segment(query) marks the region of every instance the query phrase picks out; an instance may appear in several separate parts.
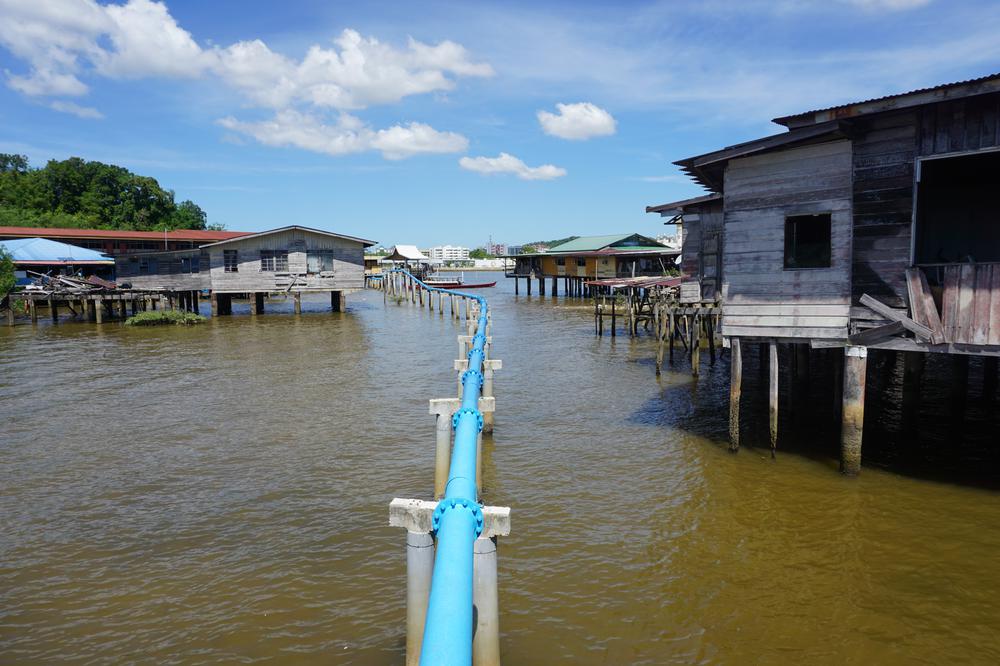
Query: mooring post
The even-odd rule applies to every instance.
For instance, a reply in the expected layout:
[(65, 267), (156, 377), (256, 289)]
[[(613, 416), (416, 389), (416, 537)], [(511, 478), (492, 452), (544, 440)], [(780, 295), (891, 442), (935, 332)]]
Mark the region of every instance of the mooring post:
[[(502, 361), (495, 359), (484, 360), (483, 369), (483, 377), (482, 396), (489, 398), (494, 397), (494, 388), (493, 384), (495, 371), (502, 368)], [(491, 411), (483, 414), (484, 419), (483, 432), (488, 433), (492, 433), (494, 429), (494, 424), (495, 412)]]
[(729, 451), (738, 452), (740, 445), (740, 429), (739, 422), (742, 376), (742, 364), (740, 338), (734, 337), (731, 341), (731, 375), (730, 398), (729, 429), (730, 440)]
[(771, 455), (774, 459), (778, 433), (778, 402), (779, 392), (778, 383), (779, 379), (778, 370), (778, 363), (777, 344), (774, 340), (769, 343), (769, 428)]
[(616, 337), (616, 302), (617, 298), (614, 292), (612, 292), (611, 297), (611, 336), (612, 338)]
[(500, 666), (498, 585), (497, 564), (498, 559), (497, 546), (497, 537), (480, 536), (474, 543), (473, 576), (473, 604), (475, 611), (476, 622), (473, 641), (473, 666)]
[(406, 539), (407, 565), (407, 621), (406, 644), (406, 666), (419, 666), (420, 655), (434, 564), (434, 540), (431, 534), (426, 532), (413, 532), (408, 530)]
[(867, 348), (862, 346), (849, 346), (845, 348), (842, 398), (841, 441), (841, 472), (851, 477), (860, 473), (863, 432), (867, 355)]
[(699, 376), (700, 369), (701, 325), (701, 317), (698, 315), (692, 315), (690, 319), (690, 337), (691, 365), (692, 375), (696, 377)]

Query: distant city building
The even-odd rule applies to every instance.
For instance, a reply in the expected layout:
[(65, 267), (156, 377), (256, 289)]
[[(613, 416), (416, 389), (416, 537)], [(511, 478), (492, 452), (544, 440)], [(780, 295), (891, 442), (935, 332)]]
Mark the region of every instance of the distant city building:
[(522, 253), (523, 245), (508, 245), (507, 250), (505, 254), (509, 256), (513, 256), (518, 255)]
[(428, 250), (427, 254), (430, 259), (444, 262), (457, 261), (468, 261), (470, 253), (469, 248), (458, 246), (445, 245), (433, 247)]
[(491, 242), (487, 244), (487, 253), (496, 256), (503, 255), (508, 253), (508, 246), (504, 243), (493, 243)]

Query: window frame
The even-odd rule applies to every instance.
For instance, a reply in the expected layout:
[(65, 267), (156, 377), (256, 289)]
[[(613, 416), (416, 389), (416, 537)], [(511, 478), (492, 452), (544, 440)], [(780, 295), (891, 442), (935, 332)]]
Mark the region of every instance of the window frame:
[[(833, 232), (833, 215), (831, 211), (823, 211), (812, 213), (799, 213), (785, 214), (783, 222), (783, 271), (824, 270), (833, 268), (833, 254), (832, 250)], [(801, 246), (797, 240), (800, 233), (798, 225), (810, 218), (814, 222), (824, 219), (826, 227), (825, 247), (821, 249), (826, 253), (820, 259), (825, 259), (825, 263), (818, 265), (802, 265), (795, 260), (800, 258)], [(793, 233), (793, 238), (789, 238), (790, 229)], [(794, 228), (789, 227), (794, 224)]]
[(234, 249), (232, 250), (223, 250), (223, 268), (225, 273), (239, 273), (239, 251)]
[(259, 270), (262, 272), (288, 272), (288, 250), (260, 250), (260, 266)]
[[(335, 258), (333, 249), (318, 248), (306, 251), (306, 275), (320, 275), (323, 273), (334, 273), (334, 265)], [(314, 270), (311, 264), (314, 259), (318, 261), (318, 267)]]

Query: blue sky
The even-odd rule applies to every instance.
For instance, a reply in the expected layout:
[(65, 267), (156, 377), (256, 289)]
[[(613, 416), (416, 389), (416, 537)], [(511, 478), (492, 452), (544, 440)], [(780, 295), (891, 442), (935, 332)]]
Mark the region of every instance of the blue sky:
[(674, 160), (782, 130), (768, 121), (776, 116), (1000, 71), (1000, 3), (933, 0), (775, 0), (621, 3), (550, 2), (452, 3), (348, 3), (312, 1), (96, 2), (89, 0), (0, 0), (0, 151), (26, 153), (35, 165), (72, 155), (124, 165), (201, 204), (213, 222), (235, 229), (257, 230), (296, 223), (373, 238), (382, 243), (482, 245), (491, 233), (494, 240), (514, 243), (576, 235), (636, 231), (654, 235), (664, 228), (643, 207), (702, 193), (670, 164)]

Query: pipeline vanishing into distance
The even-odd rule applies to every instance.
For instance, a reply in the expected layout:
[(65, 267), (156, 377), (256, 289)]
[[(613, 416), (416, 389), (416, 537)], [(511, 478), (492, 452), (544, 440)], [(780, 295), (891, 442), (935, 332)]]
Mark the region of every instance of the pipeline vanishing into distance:
[(479, 503), (476, 479), (477, 459), (477, 439), (483, 427), (483, 416), (478, 407), (483, 385), (483, 364), (487, 339), (488, 303), (483, 296), (429, 286), (404, 269), (394, 269), (408, 276), (429, 292), (447, 293), (476, 300), (480, 307), (476, 331), (468, 356), (468, 369), (463, 373), (461, 407), (453, 416), (454, 437), (448, 478), (444, 496), (439, 502), (433, 514), (433, 529), (436, 534), (436, 551), (420, 659), (421, 666), (468, 666), (472, 663), (473, 625), (473, 566), (474, 544), (483, 529), (483, 514)]

